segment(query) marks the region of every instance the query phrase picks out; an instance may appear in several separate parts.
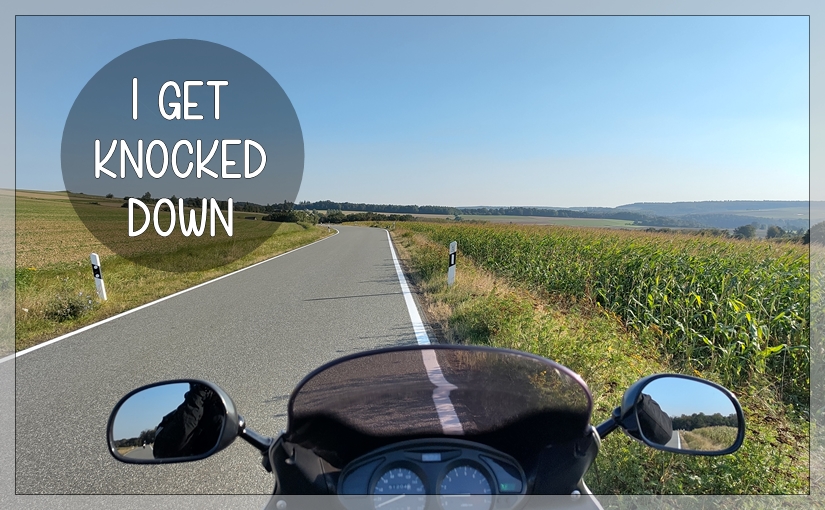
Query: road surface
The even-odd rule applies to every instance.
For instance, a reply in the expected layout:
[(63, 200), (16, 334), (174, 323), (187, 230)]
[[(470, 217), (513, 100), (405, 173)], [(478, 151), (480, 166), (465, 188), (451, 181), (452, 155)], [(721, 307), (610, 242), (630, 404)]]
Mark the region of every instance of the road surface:
[(149, 446), (136, 448), (130, 451), (123, 456), (134, 459), (154, 459), (153, 450), (152, 446), (150, 444)]
[(679, 431), (673, 430), (671, 439), (663, 446), (665, 446), (678, 449), (682, 449), (680, 436)]
[(275, 435), (286, 426), (286, 403), (291, 390), (309, 371), (339, 356), (367, 349), (417, 343), (384, 230), (342, 226), (340, 234), (239, 273), (143, 309), (1, 364), (0, 377), (7, 377), (16, 364), (16, 490), (18, 494), (93, 494), (160, 493), (265, 494), (272, 491), (273, 478), (259, 467), (260, 455), (251, 446), (240, 440), (222, 452), (201, 462), (156, 466), (127, 465), (114, 460), (107, 451), (105, 431), (110, 410), (121, 397), (135, 387), (160, 380), (178, 378), (201, 378), (215, 382), (229, 393), (250, 427), (263, 434)]

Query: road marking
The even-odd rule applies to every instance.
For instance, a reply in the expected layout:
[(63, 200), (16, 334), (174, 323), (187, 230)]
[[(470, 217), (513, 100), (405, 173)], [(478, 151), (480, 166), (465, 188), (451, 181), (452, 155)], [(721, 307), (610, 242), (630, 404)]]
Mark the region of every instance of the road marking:
[(450, 398), (450, 392), (458, 387), (448, 382), (444, 376), (439, 364), (434, 350), (423, 350), (422, 355), (425, 367), (427, 370), (428, 376), (432, 384), (436, 385), (432, 397), (444, 434), (453, 435), (463, 435), (464, 431)]
[(395, 252), (389, 232), (390, 231), (386, 231), (390, 249), (398, 278), (410, 317), (418, 344), (421, 345), (430, 345), (431, 342), (428, 336), (408, 285)]
[[(458, 388), (446, 380), (440, 367), (434, 350), (422, 350), (422, 358), (430, 380), (436, 387), (433, 391), (433, 400), (444, 434), (451, 435), (462, 435), (464, 431), (449, 395), (451, 391)], [(387, 236), (391, 253), (396, 271), (416, 338), (419, 345), (430, 345), (431, 343), (399, 262), (388, 230)]]
[(98, 326), (125, 316), (196, 289), (225, 278), (255, 267), (280, 257), (294, 252), (338, 235), (340, 231), (336, 229), (336, 233), (332, 235), (303, 246), (294, 249), (275, 256), (265, 260), (232, 272), (164, 297), (102, 320), (48, 341), (39, 344), (19, 352), (12, 354), (0, 359), (0, 364), (16, 358), (46, 346), (94, 328)]

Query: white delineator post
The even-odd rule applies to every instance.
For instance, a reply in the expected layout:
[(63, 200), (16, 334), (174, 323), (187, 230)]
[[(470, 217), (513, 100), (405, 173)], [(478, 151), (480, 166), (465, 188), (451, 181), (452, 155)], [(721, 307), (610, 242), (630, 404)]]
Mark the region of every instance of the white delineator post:
[(456, 262), (457, 242), (454, 241), (449, 244), (449, 264), (447, 280), (448, 286), (453, 285), (455, 280), (456, 266)]
[(95, 281), (97, 293), (102, 300), (107, 300), (107, 297), (101, 271), (100, 264), (100, 260), (98, 254), (92, 253), (90, 257)]

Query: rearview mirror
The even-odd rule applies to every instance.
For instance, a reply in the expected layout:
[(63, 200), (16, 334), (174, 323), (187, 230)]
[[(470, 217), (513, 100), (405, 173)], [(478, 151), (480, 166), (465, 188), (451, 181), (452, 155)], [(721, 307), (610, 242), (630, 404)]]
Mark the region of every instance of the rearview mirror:
[(744, 439), (745, 423), (741, 406), (731, 392), (721, 386), (699, 378), (676, 374), (657, 374), (640, 380), (625, 393), (622, 405), (622, 426), (629, 435), (656, 449), (678, 453), (705, 455), (720, 455), (732, 453), (740, 447)]
[(238, 435), (239, 422), (232, 400), (217, 386), (208, 382), (196, 380), (179, 380), (162, 382), (143, 387), (131, 392), (118, 402), (109, 419), (107, 433), (110, 452), (118, 460), (130, 463), (147, 463), (152, 464), (191, 461), (205, 458), (228, 446)]

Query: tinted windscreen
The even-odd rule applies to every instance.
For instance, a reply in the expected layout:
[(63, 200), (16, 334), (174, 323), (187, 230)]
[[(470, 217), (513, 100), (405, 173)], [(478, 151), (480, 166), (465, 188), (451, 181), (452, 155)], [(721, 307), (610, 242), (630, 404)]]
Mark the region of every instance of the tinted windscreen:
[[(591, 397), (584, 383), (570, 370), (545, 359), (512, 351), (463, 346), (421, 346), (368, 353), (334, 362), (308, 377), (296, 390), (290, 402), (288, 440), (316, 450), (340, 450), (344, 442), (360, 442), (365, 450), (389, 442), (420, 437), (452, 436), (475, 440), (488, 439), (493, 442), (502, 434), (530, 434), (530, 446), (566, 441), (587, 434), (591, 407)], [(343, 457), (362, 453), (353, 451)]]

